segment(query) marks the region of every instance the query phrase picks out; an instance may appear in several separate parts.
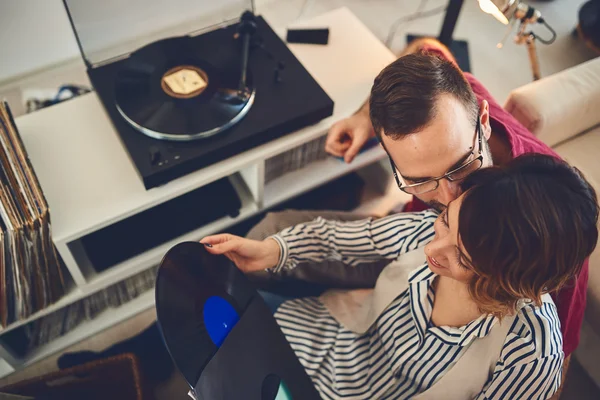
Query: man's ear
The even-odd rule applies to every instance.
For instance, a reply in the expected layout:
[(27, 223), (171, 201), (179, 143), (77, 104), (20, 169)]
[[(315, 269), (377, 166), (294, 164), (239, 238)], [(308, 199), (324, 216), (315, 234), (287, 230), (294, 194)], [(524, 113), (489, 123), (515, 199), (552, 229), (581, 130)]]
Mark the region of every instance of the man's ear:
[(491, 135), (491, 129), (489, 109), (489, 104), (487, 100), (483, 100), (480, 107), (480, 119), (482, 126), (482, 132), (487, 141), (489, 140)]

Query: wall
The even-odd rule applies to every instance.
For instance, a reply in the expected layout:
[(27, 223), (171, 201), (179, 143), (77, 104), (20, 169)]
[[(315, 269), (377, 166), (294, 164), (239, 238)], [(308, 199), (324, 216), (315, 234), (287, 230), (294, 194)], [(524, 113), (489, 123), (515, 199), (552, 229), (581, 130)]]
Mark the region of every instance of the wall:
[(0, 82), (7, 80), (12, 77), (28, 73), (47, 66), (65, 61), (79, 56), (79, 51), (61, 0), (0, 0)]
[[(100, 52), (106, 47), (136, 39), (135, 45), (130, 43), (116, 51), (121, 53), (130, 51), (156, 38), (150, 37), (143, 37), (145, 33), (167, 29), (173, 35), (188, 33), (195, 26), (204, 26), (204, 21), (198, 22), (198, 14), (211, 15), (210, 21), (227, 19), (239, 15), (239, 10), (251, 1), (249, 0), (171, 0), (71, 0), (72, 11), (85, 26), (79, 34), (89, 49)], [(66, 12), (62, 0), (0, 0), (0, 82), (81, 56)], [(105, 53), (92, 53), (100, 59), (104, 59)]]

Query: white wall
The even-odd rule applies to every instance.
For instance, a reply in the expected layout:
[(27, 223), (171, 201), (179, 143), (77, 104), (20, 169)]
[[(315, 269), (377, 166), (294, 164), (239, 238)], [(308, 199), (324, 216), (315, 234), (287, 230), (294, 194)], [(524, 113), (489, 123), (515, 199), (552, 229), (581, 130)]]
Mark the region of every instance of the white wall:
[[(95, 56), (100, 60), (131, 51), (148, 42), (156, 39), (151, 36), (140, 38), (145, 34), (173, 27), (173, 31), (168, 35), (160, 33), (160, 37), (184, 34), (195, 28), (211, 23), (197, 20), (199, 15), (211, 15), (208, 19), (212, 22), (229, 19), (238, 15), (249, 4), (250, 0), (118, 0), (71, 0), (72, 11), (80, 23), (80, 37), (90, 55)], [(79, 50), (62, 0), (0, 0), (0, 82), (80, 56)], [(98, 53), (119, 43), (126, 42), (140, 36), (139, 42), (134, 45), (129, 44), (116, 50), (118, 54)]]
[(0, 0), (0, 82), (15, 76), (22, 75), (47, 66), (65, 61), (79, 56), (79, 51), (68, 18), (61, 0)]
[[(63, 5), (62, 0), (0, 0), (0, 85), (10, 78), (67, 60), (81, 58)], [(454, 36), (458, 38), (468, 38), (473, 70), (478, 77), (499, 100), (505, 99), (511, 89), (529, 82), (531, 78), (526, 48), (512, 44), (510, 37), (504, 49), (498, 50), (494, 45), (504, 34), (505, 28), (491, 17), (480, 12), (476, 0), (466, 0)], [(255, 0), (257, 10), (269, 19), (285, 26), (299, 15), (304, 7), (304, 17), (309, 17), (346, 4), (377, 36), (383, 39), (387, 36), (389, 27), (397, 18), (413, 13), (418, 5), (418, 0)], [(550, 46), (538, 45), (543, 77), (549, 75), (596, 56), (579, 41), (571, 38), (570, 33), (577, 21), (577, 9), (587, 0), (556, 0), (549, 2), (532, 1), (542, 12), (559, 34), (557, 42)], [(400, 26), (393, 50), (398, 52), (403, 46), (405, 33), (437, 34), (441, 25), (443, 14)], [(103, 4), (105, 0), (71, 0), (82, 3)], [(429, 8), (444, 4), (446, 0), (429, 0)], [(121, 0), (122, 5), (143, 1)], [(225, 0), (195, 0), (199, 2), (222, 2)], [(165, 3), (173, 4), (172, 0), (160, 0)], [(507, 84), (507, 80), (514, 81), (512, 85)], [(143, 0), (151, 3), (159, 0)], [(176, 0), (180, 3), (190, 0)], [(118, 28), (114, 22), (112, 28)], [(542, 35), (547, 33), (540, 29)]]

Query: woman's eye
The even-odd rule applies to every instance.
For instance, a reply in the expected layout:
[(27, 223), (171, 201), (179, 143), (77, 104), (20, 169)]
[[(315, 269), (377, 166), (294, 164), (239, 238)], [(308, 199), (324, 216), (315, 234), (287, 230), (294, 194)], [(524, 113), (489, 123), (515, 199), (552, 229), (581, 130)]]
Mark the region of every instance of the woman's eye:
[(447, 222), (447, 209), (446, 209), (442, 212), (441, 217), (441, 221), (443, 222), (444, 226), (449, 227), (448, 223)]
[(464, 264), (462, 260), (462, 256), (458, 248), (456, 248), (456, 259), (458, 266), (464, 269), (469, 270), (469, 269), (466, 264)]

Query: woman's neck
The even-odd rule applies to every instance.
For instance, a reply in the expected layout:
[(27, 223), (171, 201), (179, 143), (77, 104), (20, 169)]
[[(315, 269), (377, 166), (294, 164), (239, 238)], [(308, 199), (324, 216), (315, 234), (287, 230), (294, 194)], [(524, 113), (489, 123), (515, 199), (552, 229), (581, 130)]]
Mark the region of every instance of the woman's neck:
[(444, 276), (438, 276), (434, 282), (434, 287), (435, 291), (434, 302), (431, 318), (431, 322), (437, 326), (442, 326), (461, 327), (478, 318), (481, 314), (477, 305), (472, 299), (469, 293), (467, 284)]

